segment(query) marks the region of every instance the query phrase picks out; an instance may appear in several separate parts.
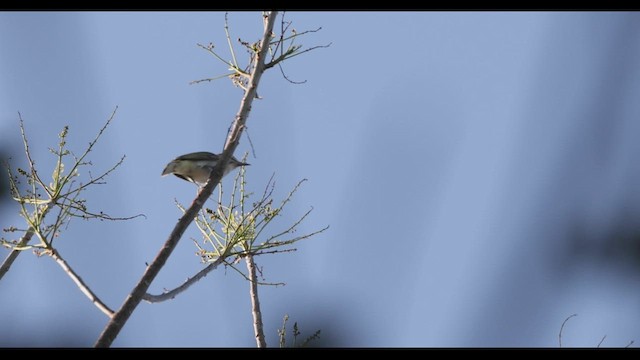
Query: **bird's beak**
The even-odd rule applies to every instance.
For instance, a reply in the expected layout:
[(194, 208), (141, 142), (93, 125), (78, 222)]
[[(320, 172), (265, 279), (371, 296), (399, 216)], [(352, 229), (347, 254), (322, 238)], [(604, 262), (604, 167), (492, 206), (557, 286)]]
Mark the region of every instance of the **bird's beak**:
[(162, 176), (164, 176), (172, 173), (175, 169), (176, 163), (173, 161), (171, 161), (165, 168), (162, 173)]

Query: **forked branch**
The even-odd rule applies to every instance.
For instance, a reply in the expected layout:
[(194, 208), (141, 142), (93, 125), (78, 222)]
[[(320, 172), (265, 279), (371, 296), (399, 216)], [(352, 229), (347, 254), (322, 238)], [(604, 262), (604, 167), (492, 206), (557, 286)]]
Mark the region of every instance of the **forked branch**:
[(95, 344), (96, 347), (107, 347), (111, 345), (133, 312), (145, 295), (149, 287), (164, 265), (187, 228), (193, 220), (222, 178), (223, 171), (233, 154), (239, 142), (240, 136), (244, 128), (262, 75), (264, 71), (264, 64), (266, 52), (277, 14), (277, 12), (264, 13), (266, 22), (261, 42), (261, 47), (255, 60), (255, 68), (241, 102), (239, 110), (226, 141), (223, 151), (215, 167), (211, 172), (208, 183), (201, 189), (195, 199), (175, 226), (165, 243), (153, 261), (147, 268), (139, 282), (128, 296), (121, 308), (115, 313), (103, 331)]

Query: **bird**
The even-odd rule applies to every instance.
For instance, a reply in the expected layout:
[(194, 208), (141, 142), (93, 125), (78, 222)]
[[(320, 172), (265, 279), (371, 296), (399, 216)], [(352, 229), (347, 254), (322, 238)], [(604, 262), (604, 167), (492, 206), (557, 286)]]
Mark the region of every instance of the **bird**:
[[(162, 176), (172, 174), (184, 180), (195, 183), (200, 186), (204, 186), (207, 182), (211, 172), (219, 160), (221, 155), (214, 154), (209, 152), (195, 152), (182, 155), (169, 162), (162, 172)], [(251, 164), (241, 162), (232, 156), (228, 162), (223, 172), (223, 177), (236, 168), (242, 166), (247, 166)]]

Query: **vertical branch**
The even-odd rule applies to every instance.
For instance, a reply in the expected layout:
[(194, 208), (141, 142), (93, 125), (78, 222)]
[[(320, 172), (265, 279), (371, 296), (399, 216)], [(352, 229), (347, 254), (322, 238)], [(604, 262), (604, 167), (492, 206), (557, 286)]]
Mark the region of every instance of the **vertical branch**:
[(255, 263), (253, 259), (253, 256), (250, 252), (245, 258), (248, 271), (250, 286), (250, 290), (252, 309), (254, 332), (258, 348), (266, 348), (266, 343), (264, 335), (262, 319), (258, 294), (258, 290), (257, 271)]
[(237, 146), (251, 108), (252, 101), (256, 96), (257, 89), (261, 76), (265, 69), (265, 59), (277, 13), (275, 11), (264, 14), (266, 20), (265, 29), (258, 53), (255, 59), (255, 66), (244, 95), (242, 99), (239, 111), (234, 121), (220, 158), (210, 175), (208, 183), (200, 190), (196, 198), (177, 223), (163, 246), (153, 261), (147, 268), (139, 281), (127, 298), (122, 306), (114, 315), (106, 326), (95, 344), (96, 347), (106, 347), (110, 346), (143, 298), (149, 287), (164, 265), (188, 226), (194, 219), (221, 179), (225, 168)]

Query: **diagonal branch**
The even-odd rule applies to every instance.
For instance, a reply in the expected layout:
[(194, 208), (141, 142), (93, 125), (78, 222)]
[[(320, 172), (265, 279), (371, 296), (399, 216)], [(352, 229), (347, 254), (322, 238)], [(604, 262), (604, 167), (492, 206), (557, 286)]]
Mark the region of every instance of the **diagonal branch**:
[(52, 248), (50, 251), (51, 256), (62, 268), (74, 282), (79, 288), (89, 299), (93, 304), (110, 318), (114, 315), (114, 311), (112, 310), (98, 298), (77, 274), (60, 255), (57, 250)]
[(186, 290), (191, 286), (201, 279), (207, 276), (209, 272), (215, 270), (218, 266), (224, 262), (225, 258), (219, 257), (213, 262), (208, 265), (192, 277), (187, 279), (183, 284), (176, 288), (170, 291), (165, 292), (159, 295), (154, 295), (145, 293), (142, 299), (150, 303), (156, 303), (161, 302), (175, 298), (178, 295)]
[[(13, 248), (0, 266), (0, 280), (6, 274), (21, 252), (19, 249), (25, 246), (29, 243), (35, 232), (34, 224), (29, 224), (29, 227), (16, 246)], [(29, 147), (24, 127), (24, 122), (20, 113), (18, 113), (19, 117), (21, 134), (27, 158), (32, 174), (33, 197), (36, 198), (36, 189), (35, 187), (36, 181), (41, 181), (36, 171)], [(14, 197), (19, 197), (19, 192), (11, 172), (9, 164), (7, 162), (6, 166), (9, 173), (9, 178), (12, 194)], [(50, 204), (44, 204), (41, 210), (37, 203), (36, 203), (34, 207), (36, 214), (39, 210), (42, 215), (46, 214), (51, 208)], [(30, 219), (24, 204), (24, 200), (20, 204), (26, 220)], [(45, 191), (49, 191), (48, 190), (45, 186)]]
[(31, 226), (25, 233), (17, 244), (13, 248), (0, 266), (0, 279), (2, 279), (4, 275), (8, 272), (13, 263), (17, 258), (17, 256), (23, 251), (19, 249), (27, 245), (31, 239), (34, 234), (34, 230)]
[[(22, 248), (28, 245), (36, 231), (35, 224), (30, 222), (30, 218), (24, 205), (24, 202), (21, 202), (21, 206), (24, 218), (26, 219), (29, 224), (28, 228), (17, 244), (13, 248), (0, 266), (0, 281), (6, 273), (7, 273), (14, 262), (22, 251), (21, 248)], [(52, 208), (51, 202), (43, 205), (41, 209), (39, 205), (35, 205), (35, 209), (40, 209), (40, 214), (44, 217)], [(11, 175), (10, 168), (7, 163), (7, 168), (9, 172), (12, 192), (17, 192), (17, 185)], [(19, 196), (19, 193), (14, 195)], [(25, 145), (26, 143), (26, 136), (25, 138)]]
[[(58, 157), (53, 173), (53, 181), (49, 186), (39, 177), (31, 152), (26, 133), (22, 116), (19, 112), (20, 131), (29, 168), (29, 173), (18, 168), (18, 173), (26, 178), (31, 188), (26, 191), (26, 195), (22, 195), (18, 187), (18, 179), (14, 176), (7, 161), (6, 165), (9, 176), (10, 189), (13, 199), (20, 204), (20, 213), (27, 223), (28, 227), (21, 239), (14, 244), (11, 251), (0, 266), (0, 280), (6, 274), (21, 251), (30, 248), (29, 243), (35, 234), (40, 239), (41, 243), (35, 247), (50, 249), (53, 239), (47, 241), (47, 234), (55, 234), (60, 227), (72, 216), (76, 215), (73, 211), (83, 212), (90, 217), (112, 220), (130, 219), (128, 218), (115, 218), (105, 215), (86, 212), (81, 200), (77, 200), (79, 195), (87, 186), (102, 183), (101, 180), (122, 164), (124, 157), (115, 165), (97, 178), (90, 181), (86, 184), (73, 189), (74, 182), (72, 178), (77, 175), (78, 167), (91, 163), (83, 160), (90, 153), (114, 117), (117, 110), (117, 106), (104, 125), (82, 155), (78, 158), (64, 148), (69, 127), (65, 126), (59, 136), (60, 140), (58, 150), (48, 149)], [(71, 154), (74, 158), (75, 162), (68, 174), (63, 176), (64, 165), (62, 159), (66, 154)], [(52, 226), (45, 226), (44, 221), (47, 214), (56, 207), (60, 209)], [(41, 199), (38, 189), (45, 191), (48, 199)], [(26, 204), (34, 206), (32, 212), (28, 211)], [(67, 193), (62, 193), (66, 186), (71, 188)]]
[(258, 54), (255, 58), (255, 67), (241, 102), (240, 108), (228, 136), (220, 158), (210, 175), (208, 183), (200, 190), (196, 198), (178, 222), (154, 260), (147, 268), (139, 282), (128, 296), (121, 308), (117, 311), (106, 326), (95, 344), (96, 347), (107, 347), (111, 345), (135, 309), (140, 303), (152, 282), (161, 270), (187, 228), (194, 219), (221, 179), (223, 174), (223, 170), (229, 161), (238, 145), (240, 137), (251, 109), (251, 105), (256, 95), (258, 85), (265, 68), (264, 63), (277, 12), (264, 13), (265, 27)]

